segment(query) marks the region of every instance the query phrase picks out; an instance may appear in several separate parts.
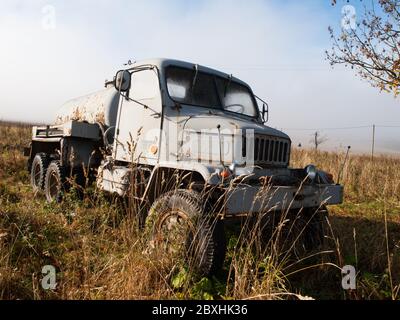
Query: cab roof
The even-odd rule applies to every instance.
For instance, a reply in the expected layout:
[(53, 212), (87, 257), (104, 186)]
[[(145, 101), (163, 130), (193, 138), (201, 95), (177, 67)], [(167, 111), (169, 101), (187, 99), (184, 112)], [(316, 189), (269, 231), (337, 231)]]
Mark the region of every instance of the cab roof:
[[(132, 64), (128, 69), (139, 67), (147, 65), (153, 65), (157, 67), (161, 70), (164, 70), (166, 67), (173, 66), (191, 69), (194, 69), (197, 64), (199, 71), (210, 73), (214, 74), (221, 77), (226, 78), (232, 76), (219, 70), (214, 69), (198, 64), (179, 60), (163, 58), (155, 58), (146, 60), (138, 61)], [(247, 86), (249, 86), (248, 84), (238, 78), (232, 77), (232, 80), (239, 82)]]

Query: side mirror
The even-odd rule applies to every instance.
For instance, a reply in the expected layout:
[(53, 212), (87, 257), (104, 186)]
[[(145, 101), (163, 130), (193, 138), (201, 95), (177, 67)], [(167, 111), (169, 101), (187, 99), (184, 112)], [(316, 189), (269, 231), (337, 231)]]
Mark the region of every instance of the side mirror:
[(262, 115), (264, 123), (267, 123), (269, 119), (269, 110), (268, 106), (265, 105), (267, 104), (263, 104), (262, 111)]
[(126, 92), (130, 89), (131, 85), (131, 74), (129, 71), (125, 70), (122, 70), (118, 71), (115, 77), (114, 84), (115, 88), (120, 92)]
[[(262, 120), (264, 124), (268, 122), (269, 120), (269, 107), (268, 103), (267, 103), (263, 100), (257, 96), (255, 94), (255, 99), (256, 97), (258, 107), (261, 113)], [(262, 108), (261, 106), (262, 103)]]

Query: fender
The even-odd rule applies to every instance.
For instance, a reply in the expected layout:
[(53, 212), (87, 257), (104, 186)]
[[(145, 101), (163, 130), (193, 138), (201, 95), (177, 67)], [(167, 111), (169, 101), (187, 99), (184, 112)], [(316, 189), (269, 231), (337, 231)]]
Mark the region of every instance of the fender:
[(217, 169), (223, 170), (222, 164), (219, 169), (213, 165), (207, 166), (203, 164), (195, 162), (181, 161), (183, 162), (161, 162), (153, 169), (159, 169), (163, 168), (170, 169), (175, 169), (184, 171), (195, 172), (201, 175), (206, 183), (212, 185), (217, 185), (221, 183), (221, 180), (217, 173)]
[(209, 185), (217, 185), (221, 183), (221, 180), (216, 171), (215, 167), (202, 165), (204, 164), (189, 162), (178, 162), (180, 163), (172, 162), (161, 162), (154, 167), (152, 171), (145, 191), (141, 200), (143, 202), (150, 199), (155, 200), (156, 196), (157, 195), (153, 195), (156, 184), (157, 184), (158, 174), (161, 171), (167, 169), (178, 170), (184, 172), (191, 172), (196, 173), (201, 176), (204, 182)]

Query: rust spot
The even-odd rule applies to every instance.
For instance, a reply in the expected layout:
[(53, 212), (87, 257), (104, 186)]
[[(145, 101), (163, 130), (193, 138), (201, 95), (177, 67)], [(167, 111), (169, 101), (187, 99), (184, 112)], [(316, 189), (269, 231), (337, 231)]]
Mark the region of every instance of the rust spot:
[(72, 114), (72, 116), (71, 120), (73, 121), (77, 121), (81, 120), (82, 116), (82, 113), (79, 107), (76, 107)]
[(104, 124), (105, 124), (105, 116), (104, 112), (100, 112), (96, 114), (95, 118), (96, 122), (98, 122)]

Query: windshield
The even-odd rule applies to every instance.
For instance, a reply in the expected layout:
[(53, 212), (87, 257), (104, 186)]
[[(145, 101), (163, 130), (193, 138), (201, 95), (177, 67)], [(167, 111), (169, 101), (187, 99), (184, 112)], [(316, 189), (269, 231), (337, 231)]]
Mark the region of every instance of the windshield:
[(178, 103), (193, 105), (210, 108), (223, 110), (240, 114), (252, 117), (257, 117), (258, 115), (256, 104), (253, 96), (249, 88), (228, 78), (224, 78), (211, 74), (198, 71), (179, 67), (168, 67), (166, 73), (168, 91), (171, 98)]

